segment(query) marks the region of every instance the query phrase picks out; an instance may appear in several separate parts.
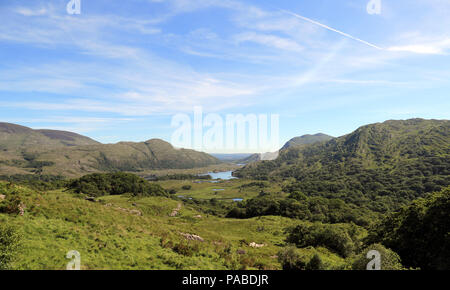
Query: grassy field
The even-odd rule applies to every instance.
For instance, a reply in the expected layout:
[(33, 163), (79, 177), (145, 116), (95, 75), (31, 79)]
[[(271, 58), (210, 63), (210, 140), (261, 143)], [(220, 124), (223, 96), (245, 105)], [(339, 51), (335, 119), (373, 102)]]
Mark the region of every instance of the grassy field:
[[(159, 197), (132, 198), (125, 196), (107, 196), (100, 198), (98, 202), (92, 202), (74, 194), (60, 190), (39, 193), (25, 187), (13, 186), (26, 208), (23, 216), (17, 215), (0, 214), (0, 222), (18, 226), (23, 236), (23, 246), (14, 267), (20, 269), (64, 269), (69, 260), (64, 257), (69, 250), (76, 250), (81, 253), (82, 269), (281, 269), (276, 255), (284, 246), (285, 228), (302, 222), (280, 217), (262, 217), (245, 220), (227, 219), (202, 214), (174, 199)], [(335, 265), (344, 263), (342, 259), (324, 249), (301, 249), (307, 255), (312, 255), (317, 251), (322, 251), (325, 256), (330, 256), (330, 262)], [(188, 240), (184, 234), (198, 235), (203, 241)], [(249, 246), (252, 242), (265, 245), (259, 249)], [(180, 208), (177, 216), (169, 217), (175, 208)], [(199, 185), (194, 191), (201, 195), (199, 188), (206, 184)], [(0, 183), (4, 188), (6, 183)]]
[[(241, 199), (246, 200), (258, 196), (262, 190), (263, 191), (269, 193), (279, 193), (281, 189), (280, 185), (275, 183), (271, 184), (265, 183), (268, 187), (262, 187), (257, 185), (253, 185), (254, 181), (249, 180), (232, 179), (228, 180), (202, 180), (198, 181), (186, 180), (173, 180), (161, 181), (155, 182), (167, 189), (176, 189), (176, 196), (182, 196), (186, 198), (191, 198), (207, 200), (212, 199), (222, 200), (224, 201), (233, 202), (233, 199)], [(190, 190), (183, 189), (183, 186), (191, 186)]]

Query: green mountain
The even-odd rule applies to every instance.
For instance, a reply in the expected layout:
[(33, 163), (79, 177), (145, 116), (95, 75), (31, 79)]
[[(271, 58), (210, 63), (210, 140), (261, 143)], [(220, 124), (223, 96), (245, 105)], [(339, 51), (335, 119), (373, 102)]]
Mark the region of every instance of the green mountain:
[(301, 137), (295, 137), (288, 141), (281, 149), (282, 150), (288, 149), (288, 148), (300, 145), (309, 144), (315, 144), (313, 143), (328, 141), (334, 138), (334, 137), (321, 133), (317, 133), (319, 134), (311, 135), (310, 134), (299, 136)]
[(95, 172), (126, 171), (137, 172), (146, 170), (165, 169), (184, 169), (207, 166), (220, 163), (218, 159), (205, 153), (184, 149), (176, 149), (170, 144), (162, 140), (154, 139), (139, 143), (129, 142), (122, 142), (115, 144), (102, 144), (86, 137), (70, 132), (47, 130), (33, 130), (29, 128), (12, 124), (0, 123), (0, 175), (27, 174), (33, 173), (53, 175), (62, 175), (72, 177)]
[(404, 121), (388, 121), (361, 127), (352, 133), (323, 143), (319, 143), (306, 146), (294, 147), (281, 151), (280, 155), (276, 160), (259, 162), (250, 164), (235, 172), (235, 176), (267, 180), (286, 180), (291, 182), (285, 190), (289, 192), (300, 191), (307, 195), (340, 198), (347, 202), (366, 206), (373, 210), (382, 212), (395, 209), (399, 206), (408, 202), (429, 192), (437, 191), (450, 184), (450, 120), (434, 120), (412, 119)]

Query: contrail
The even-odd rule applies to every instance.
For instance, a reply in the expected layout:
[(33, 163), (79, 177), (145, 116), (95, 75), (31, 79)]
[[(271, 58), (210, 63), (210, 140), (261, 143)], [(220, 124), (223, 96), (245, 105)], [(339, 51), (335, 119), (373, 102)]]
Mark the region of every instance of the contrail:
[(333, 28), (313, 20), (295, 13), (281, 9), (277, 9), (280, 10), (280, 11), (293, 16), (301, 19), (324, 28), (342, 35), (346, 37), (357, 41), (379, 50), (383, 50), (382, 48), (373, 44), (353, 36)]

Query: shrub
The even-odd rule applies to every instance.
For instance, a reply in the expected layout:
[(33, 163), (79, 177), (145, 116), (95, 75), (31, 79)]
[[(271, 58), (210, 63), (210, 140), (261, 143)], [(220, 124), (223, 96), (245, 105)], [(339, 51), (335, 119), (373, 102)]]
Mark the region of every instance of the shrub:
[(192, 186), (190, 185), (183, 185), (182, 188), (184, 190), (191, 190)]
[(368, 243), (380, 243), (398, 253), (402, 259), (403, 264), (407, 267), (418, 268), (426, 270), (446, 270), (450, 268), (450, 236), (449, 232), (450, 224), (449, 216), (450, 208), (450, 186), (440, 192), (432, 194), (426, 198), (421, 198), (416, 200), (410, 205), (387, 217), (371, 231), (368, 239)]
[(287, 243), (292, 243), (301, 248), (312, 246), (314, 247), (321, 246), (325, 247), (343, 257), (349, 256), (353, 251), (355, 247), (354, 239), (356, 238), (349, 228), (342, 226), (316, 223), (315, 225), (309, 226), (301, 224), (293, 228), (288, 229)]
[(367, 253), (372, 250), (375, 250), (379, 252), (381, 256), (381, 270), (402, 270), (403, 268), (400, 257), (398, 254), (391, 250), (386, 248), (380, 244), (372, 244), (364, 249), (353, 259), (352, 268), (354, 270), (366, 270), (368, 264), (373, 258), (367, 258)]
[(295, 246), (288, 246), (282, 250), (278, 253), (278, 261), (281, 263), (283, 270), (305, 270), (306, 266), (305, 257), (303, 257), (299, 255)]
[(181, 242), (179, 243), (173, 247), (173, 251), (181, 255), (190, 257), (199, 252), (199, 246), (197, 243), (185, 242)]
[(306, 270), (323, 270), (325, 269), (322, 260), (318, 254), (315, 254), (311, 259), (306, 266)]
[(21, 214), (23, 211), (22, 202), (21, 198), (17, 195), (13, 194), (8, 194), (4, 201), (0, 201), (0, 213), (13, 214)]
[(21, 236), (17, 230), (13, 227), (8, 225), (0, 224), (0, 270), (7, 270), (13, 268), (13, 264), (16, 259), (16, 256), (21, 246)]
[(110, 173), (102, 174), (98, 173), (87, 175), (71, 181), (68, 187), (77, 193), (84, 193), (93, 196), (116, 195), (124, 194), (128, 193), (134, 196), (167, 196), (167, 193), (160, 185), (152, 183), (136, 175), (127, 173), (117, 172), (119, 173)]

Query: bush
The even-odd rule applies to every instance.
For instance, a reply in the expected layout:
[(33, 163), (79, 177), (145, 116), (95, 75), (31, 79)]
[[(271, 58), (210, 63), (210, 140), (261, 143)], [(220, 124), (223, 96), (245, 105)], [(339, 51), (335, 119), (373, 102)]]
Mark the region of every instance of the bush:
[(386, 248), (380, 244), (372, 244), (364, 249), (357, 255), (355, 257), (352, 264), (352, 270), (366, 270), (368, 264), (373, 258), (367, 258), (367, 253), (372, 250), (375, 250), (379, 252), (381, 257), (381, 270), (402, 270), (403, 268), (400, 257), (398, 254), (391, 250)]
[(190, 185), (183, 185), (182, 188), (184, 190), (191, 190), (192, 186)]
[(160, 185), (151, 183), (148, 181), (134, 174), (124, 173), (118, 172), (120, 173), (110, 173), (102, 174), (98, 173), (87, 175), (71, 181), (68, 187), (77, 193), (84, 193), (93, 196), (115, 195), (126, 194), (128, 193), (134, 196), (168, 196), (168, 194)]
[(303, 257), (299, 255), (295, 246), (289, 246), (281, 250), (278, 254), (278, 261), (281, 263), (283, 270), (305, 270), (306, 266), (305, 257)]
[(8, 270), (13, 268), (13, 264), (16, 259), (16, 256), (21, 246), (21, 236), (17, 230), (13, 227), (8, 225), (0, 225), (0, 270)]
[(311, 259), (306, 266), (306, 270), (324, 270), (325, 268), (323, 263), (322, 260), (318, 254), (315, 254)]
[(185, 242), (180, 242), (173, 247), (173, 251), (179, 254), (184, 256), (191, 257), (197, 253), (198, 253), (200, 248), (198, 244), (197, 243)]
[(386, 218), (370, 232), (368, 239), (368, 243), (380, 243), (398, 253), (402, 259), (403, 264), (407, 267), (416, 268), (420, 268), (426, 270), (446, 270), (450, 269), (450, 236), (449, 232), (450, 226), (449, 214), (450, 210), (450, 186), (442, 191), (432, 194), (426, 198), (417, 199), (410, 205), (401, 209), (400, 211), (392, 214)]
[(304, 248), (310, 246), (315, 247), (320, 246), (325, 247), (343, 257), (347, 257), (354, 251), (356, 238), (355, 233), (352, 229), (347, 226), (332, 225), (320, 224), (318, 223), (311, 226), (301, 224), (293, 228), (287, 229), (288, 233), (287, 242), (295, 244), (300, 248)]
[(5, 199), (6, 200), (1, 201), (0, 199), (0, 213), (13, 214), (22, 214), (23, 212), (22, 200), (21, 199), (18, 195), (12, 194), (8, 194)]

